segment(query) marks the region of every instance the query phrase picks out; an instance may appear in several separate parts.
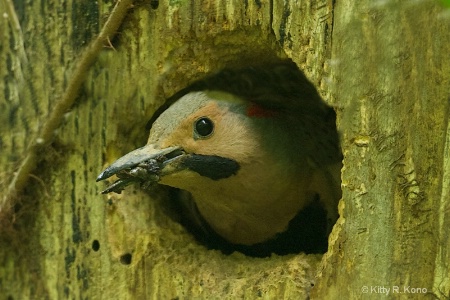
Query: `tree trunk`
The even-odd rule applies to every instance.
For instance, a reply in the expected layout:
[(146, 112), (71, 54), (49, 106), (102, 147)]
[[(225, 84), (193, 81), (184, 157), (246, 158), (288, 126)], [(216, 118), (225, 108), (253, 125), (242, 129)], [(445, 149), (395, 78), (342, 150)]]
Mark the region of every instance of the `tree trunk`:
[[(107, 43), (89, 72), (74, 106), (67, 112), (50, 145), (38, 153), (39, 163), (29, 177), (24, 191), (0, 209), (2, 229), (0, 234), (0, 299), (63, 299), (67, 298), (142, 299), (254, 299), (305, 299), (310, 295), (317, 299), (378, 299), (385, 288), (393, 298), (450, 298), (449, 260), (450, 164), (449, 94), (450, 78), (450, 16), (438, 1), (354, 1), (136, 1), (115, 36)], [(344, 157), (342, 176), (343, 198), (340, 205), (341, 216), (330, 237), (329, 251), (323, 256), (303, 254), (254, 259), (237, 253), (227, 256), (199, 245), (165, 210), (166, 195), (162, 190), (149, 194), (131, 186), (119, 195), (99, 195), (105, 184), (94, 182), (103, 167), (127, 152), (145, 144), (147, 136), (145, 124), (164, 99), (196, 79), (225, 66), (271, 61), (276, 57), (288, 57), (295, 61), (317, 87), (327, 102), (336, 107)], [(0, 88), (5, 96), (0, 98), (1, 137), (0, 182), (4, 190), (54, 107), (63, 95), (73, 75), (73, 68), (88, 44), (97, 36), (113, 7), (111, 1), (70, 1), (38, 0), (26, 5), (18, 1), (0, 0)]]
[(339, 120), (345, 157), (342, 182), (344, 204), (340, 220), (332, 239), (336, 240), (323, 262), (324, 266), (315, 294), (322, 298), (335, 298), (342, 294), (357, 298), (364, 292), (366, 299), (378, 299), (383, 292), (394, 298), (436, 298), (447, 299), (450, 295), (450, 241), (449, 237), (450, 219), (449, 169), (450, 165), (450, 133), (449, 129), (450, 79), (450, 16), (436, 1), (390, 1), (375, 3), (368, 1), (357, 6), (349, 2), (338, 2), (335, 8), (332, 57), (337, 66), (331, 71), (334, 84), (331, 93), (340, 109)]

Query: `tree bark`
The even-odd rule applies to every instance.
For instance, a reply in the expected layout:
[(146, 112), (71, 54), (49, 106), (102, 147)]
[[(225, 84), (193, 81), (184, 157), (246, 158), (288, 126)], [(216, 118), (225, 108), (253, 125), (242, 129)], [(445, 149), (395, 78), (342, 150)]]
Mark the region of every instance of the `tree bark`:
[[(304, 299), (310, 295), (317, 299), (378, 298), (381, 287), (391, 288), (389, 296), (409, 298), (428, 296), (443, 299), (450, 296), (449, 262), (450, 160), (449, 100), (450, 66), (450, 18), (446, 9), (436, 1), (323, 1), (166, 1), (136, 1), (115, 36), (99, 55), (81, 89), (76, 103), (66, 115), (51, 144), (38, 154), (41, 161), (29, 177), (24, 193), (10, 201), (12, 214), (2, 214), (0, 241), (0, 299), (110, 298), (115, 299), (233, 299), (237, 298)], [(341, 216), (330, 237), (329, 251), (323, 256), (299, 254), (266, 258), (250, 258), (238, 253), (227, 256), (199, 245), (165, 210), (166, 195), (163, 190), (149, 194), (131, 186), (119, 195), (99, 196), (104, 184), (94, 182), (103, 167), (127, 152), (146, 143), (145, 124), (164, 99), (205, 74), (226, 66), (271, 61), (277, 57), (288, 57), (294, 60), (317, 87), (327, 102), (336, 107), (344, 154), (343, 193), (340, 209)], [(97, 36), (113, 6), (111, 1), (69, 1), (39, 0), (26, 4), (0, 0), (0, 91), (1, 129), (0, 182), (5, 188), (55, 104), (62, 96), (75, 64), (91, 40)], [(410, 289), (394, 296), (393, 286)]]
[(317, 298), (334, 299), (343, 294), (355, 298), (379, 299), (381, 292), (394, 298), (409, 299), (438, 298), (447, 300), (450, 294), (449, 217), (450, 199), (449, 190), (449, 111), (450, 61), (447, 54), (450, 49), (450, 21), (448, 11), (434, 1), (408, 1), (362, 2), (357, 5), (349, 1), (337, 1), (334, 12), (332, 58), (336, 65), (332, 72), (333, 84), (331, 93), (340, 109), (338, 116), (345, 158), (342, 174), (343, 200), (341, 218), (331, 240), (336, 240), (324, 257), (323, 268), (314, 294)]

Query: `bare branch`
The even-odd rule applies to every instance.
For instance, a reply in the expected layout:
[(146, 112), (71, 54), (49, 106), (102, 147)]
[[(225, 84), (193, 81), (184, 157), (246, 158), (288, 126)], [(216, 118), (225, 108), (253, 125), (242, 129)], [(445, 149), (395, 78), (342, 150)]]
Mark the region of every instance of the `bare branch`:
[[(14, 200), (22, 191), (30, 178), (30, 174), (35, 168), (39, 160), (38, 151), (52, 142), (54, 132), (60, 125), (65, 113), (74, 104), (80, 88), (85, 79), (90, 68), (92, 66), (103, 47), (114, 35), (121, 24), (129, 8), (132, 8), (132, 0), (118, 0), (114, 8), (98, 36), (86, 48), (79, 58), (75, 66), (74, 70), (62, 97), (55, 105), (35, 140), (31, 143), (26, 152), (26, 156), (14, 176), (6, 192), (0, 202), (0, 216), (11, 208)], [(10, 10), (14, 12), (14, 8), (12, 2), (8, 2)]]

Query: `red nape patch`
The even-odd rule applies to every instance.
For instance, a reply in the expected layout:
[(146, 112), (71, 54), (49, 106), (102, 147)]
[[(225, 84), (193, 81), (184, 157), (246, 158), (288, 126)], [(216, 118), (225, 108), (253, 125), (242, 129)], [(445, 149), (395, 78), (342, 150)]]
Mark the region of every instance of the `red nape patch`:
[(260, 106), (254, 103), (250, 103), (248, 107), (246, 112), (247, 116), (251, 117), (266, 118), (274, 117), (278, 114), (277, 111), (271, 110)]

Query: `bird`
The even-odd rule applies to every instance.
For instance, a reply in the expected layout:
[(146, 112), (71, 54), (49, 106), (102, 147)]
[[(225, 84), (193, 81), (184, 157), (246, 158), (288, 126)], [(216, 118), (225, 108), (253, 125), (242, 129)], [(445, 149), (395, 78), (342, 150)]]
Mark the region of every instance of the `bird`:
[(146, 145), (123, 156), (109, 166), (98, 176), (97, 182), (116, 175), (120, 178), (102, 193), (120, 192), (129, 184), (137, 182), (150, 189), (155, 185), (168, 186), (177, 202), (177, 210), (181, 211), (182, 222), (203, 244), (226, 253), (238, 251), (251, 256), (265, 257), (274, 253), (281, 255), (299, 252), (313, 253), (326, 251), (328, 234), (339, 216), (337, 208), (341, 193), (340, 171), (342, 167), (342, 155), (336, 123), (336, 113), (320, 96), (315, 87), (292, 60), (283, 60), (269, 64), (255, 65), (238, 68), (226, 68), (194, 82), (167, 99), (166, 103), (157, 110), (148, 123), (149, 137)]

